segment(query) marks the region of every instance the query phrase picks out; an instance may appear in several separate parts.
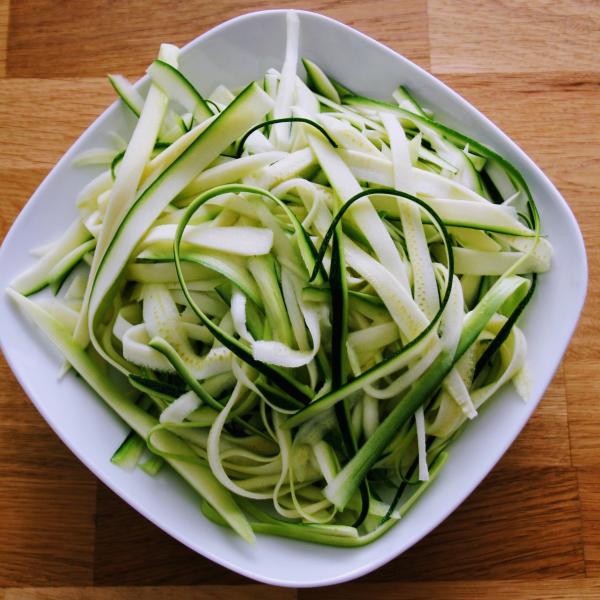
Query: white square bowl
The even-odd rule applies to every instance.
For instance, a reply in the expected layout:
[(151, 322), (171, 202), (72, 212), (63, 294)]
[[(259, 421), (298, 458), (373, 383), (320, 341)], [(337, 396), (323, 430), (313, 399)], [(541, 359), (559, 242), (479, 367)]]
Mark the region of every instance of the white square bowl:
[[(542, 226), (555, 248), (552, 270), (539, 279), (539, 288), (520, 323), (529, 342), (528, 359), (533, 380), (532, 400), (527, 404), (518, 399), (512, 388), (505, 387), (453, 445), (447, 465), (425, 495), (399, 524), (372, 545), (356, 549), (338, 549), (260, 535), (254, 547), (246, 544), (230, 532), (207, 521), (200, 512), (198, 498), (184, 482), (167, 469), (154, 479), (138, 470), (130, 474), (109, 463), (127, 428), (82, 381), (71, 375), (57, 381), (58, 358), (29, 323), (25, 323), (4, 294), (0, 294), (0, 345), (18, 380), (49, 425), (88, 468), (123, 499), (167, 533), (209, 559), (256, 580), (277, 585), (303, 587), (340, 583), (370, 572), (415, 544), (453, 511), (485, 477), (521, 431), (545, 391), (565, 351), (582, 309), (587, 285), (587, 262), (581, 233), (568, 205), (538, 167), (499, 129), (452, 90), (408, 60), (366, 36), (338, 22), (314, 13), (299, 11), (301, 26), (301, 54), (320, 64), (324, 70), (359, 93), (387, 100), (400, 82), (408, 86), (441, 120), (492, 147), (520, 169), (539, 204)], [(28, 252), (33, 247), (55, 238), (76, 215), (74, 203), (76, 192), (95, 174), (93, 169), (72, 168), (71, 161), (78, 152), (105, 143), (107, 130), (129, 135), (133, 123), (124, 106), (116, 102), (87, 130), (52, 170), (18, 217), (0, 249), (0, 290), (33, 261)], [(219, 82), (235, 88), (261, 77), (269, 66), (281, 67), (285, 45), (285, 11), (276, 10), (248, 14), (224, 23), (188, 44), (183, 50), (179, 64), (202, 93), (209, 93)]]

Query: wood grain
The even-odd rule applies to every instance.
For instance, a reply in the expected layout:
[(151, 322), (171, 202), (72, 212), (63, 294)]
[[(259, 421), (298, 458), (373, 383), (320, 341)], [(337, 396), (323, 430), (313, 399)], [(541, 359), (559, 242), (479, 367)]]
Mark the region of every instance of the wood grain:
[(0, 168), (0, 206), (2, 207), (0, 213), (0, 239), (3, 239), (12, 224), (28, 198), (40, 184), (47, 173), (48, 169), (42, 168), (36, 169), (20, 170), (8, 168)]
[(266, 600), (290, 600), (296, 597), (296, 591), (257, 585), (231, 587), (206, 585), (201, 587), (177, 586), (122, 588), (109, 587), (103, 588), (75, 587), (20, 589), (7, 589), (3, 598), (0, 591), (0, 600), (135, 600), (139, 599), (148, 600), (178, 600), (182, 598), (189, 600), (228, 600), (234, 597), (239, 600), (253, 600), (259, 598)]
[(114, 92), (105, 78), (92, 79), (49, 80), (37, 79), (0, 80), (0, 129), (3, 133), (4, 139), (11, 140), (11, 144), (5, 144), (0, 159), (0, 168), (21, 169), (34, 169), (43, 167), (49, 170), (80, 135), (114, 98)]
[(568, 580), (524, 581), (507, 580), (478, 582), (469, 581), (445, 582), (430, 584), (413, 583), (363, 584), (346, 585), (314, 591), (300, 591), (299, 599), (323, 600), (359, 600), (370, 597), (385, 600), (464, 600), (469, 599), (490, 600), (596, 600), (600, 595), (600, 580)]
[[(580, 223), (586, 240), (590, 272), (588, 301), (570, 349), (530, 423), (494, 471), (452, 516), (407, 553), (357, 582), (320, 590), (286, 590), (257, 585), (189, 551), (145, 520), (100, 483), (67, 450), (38, 415), (4, 363), (0, 360), (0, 600), (78, 600), (268, 598), (335, 598), (531, 600), (600, 599), (600, 326), (596, 316), (600, 294), (600, 138), (597, 127), (600, 120), (600, 4), (595, 0), (413, 0), (306, 0), (301, 7), (335, 17), (374, 37), (432, 71), (490, 117), (538, 163), (566, 197)], [(112, 4), (103, 0), (0, 0), (0, 135), (11, 143), (0, 144), (0, 240), (5, 236), (16, 215), (55, 162), (114, 97), (104, 75), (112, 71), (140, 77), (163, 40), (183, 44), (227, 18), (271, 6), (266, 1), (238, 0), (173, 2), (137, 0)], [(298, 6), (291, 0), (283, 0), (278, 6)]]
[(596, 577), (600, 576), (600, 486), (598, 482), (600, 481), (600, 468), (594, 468), (586, 467), (578, 470), (578, 479), (579, 491), (582, 515), (582, 526), (584, 545), (584, 553), (586, 565), (586, 574), (592, 577)]
[(10, 6), (9, 0), (0, 0), (0, 77), (4, 77), (6, 74), (6, 61), (8, 37), (8, 26)]
[(428, 0), (429, 13), (432, 69), (437, 73), (473, 73), (568, 72), (592, 70), (598, 72), (599, 68), (595, 55), (600, 41), (600, 3), (594, 0), (539, 0), (532, 2), (524, 2), (520, 0), (462, 0), (459, 11), (457, 3), (452, 0)]

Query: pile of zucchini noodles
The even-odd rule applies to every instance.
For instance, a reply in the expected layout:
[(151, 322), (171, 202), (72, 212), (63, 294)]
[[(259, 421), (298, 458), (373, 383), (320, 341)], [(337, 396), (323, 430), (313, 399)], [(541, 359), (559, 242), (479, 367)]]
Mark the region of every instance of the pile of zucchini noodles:
[[(284, 65), (235, 93), (221, 85), (205, 100), (178, 68), (178, 48), (165, 44), (148, 71), (151, 81), (145, 98), (124, 77), (112, 76), (111, 83), (138, 121), (128, 142), (111, 133), (116, 148), (94, 148), (79, 155), (78, 164), (105, 167), (77, 196), (78, 217), (57, 241), (34, 251), (40, 259), (12, 283), (9, 294), (28, 317), (42, 329), (65, 357), (65, 371), (72, 367), (132, 429), (111, 460), (126, 469), (140, 467), (153, 476), (166, 461), (202, 496), (204, 514), (251, 541), (258, 532), (341, 546), (358, 546), (378, 538), (412, 506), (443, 466), (450, 441), (497, 390), (511, 380), (522, 397), (527, 397), (526, 339), (515, 323), (534, 291), (536, 274), (549, 269), (552, 248), (541, 235), (537, 210), (523, 177), (509, 162), (481, 144), (441, 124), (402, 86), (388, 103), (357, 95), (326, 75), (316, 64), (304, 58), (307, 83), (297, 75), (299, 24), (296, 13), (289, 12)], [(55, 293), (28, 298), (48, 286)]]

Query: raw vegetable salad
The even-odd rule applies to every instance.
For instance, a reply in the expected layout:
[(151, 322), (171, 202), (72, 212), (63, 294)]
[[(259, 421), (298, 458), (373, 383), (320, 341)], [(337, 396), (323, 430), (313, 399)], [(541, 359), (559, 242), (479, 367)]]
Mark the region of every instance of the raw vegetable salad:
[(7, 291), (26, 316), (48, 336), (65, 359), (64, 373), (73, 368), (132, 429), (111, 459), (118, 466), (155, 475), (167, 462), (202, 496), (204, 514), (251, 542), (257, 532), (352, 548), (381, 536), (414, 504), (443, 467), (453, 439), (501, 387), (510, 382), (527, 398), (526, 339), (515, 323), (533, 294), (537, 274), (550, 268), (552, 247), (540, 234), (539, 215), (524, 178), (507, 160), (482, 144), (439, 123), (426, 106), (401, 85), (386, 102), (355, 94), (307, 58), (299, 60), (299, 22), (295, 12), (288, 12), (286, 50), (281, 70), (269, 69), (261, 80), (234, 91), (220, 85), (205, 99), (178, 67), (179, 49), (166, 43), (149, 69), (150, 85), (144, 96), (122, 76), (109, 77), (119, 97), (138, 120), (128, 142), (108, 130), (105, 138), (117, 147), (91, 149), (78, 156), (77, 163), (104, 167), (77, 195), (78, 216), (58, 240), (34, 251), (40, 260), (14, 280)]

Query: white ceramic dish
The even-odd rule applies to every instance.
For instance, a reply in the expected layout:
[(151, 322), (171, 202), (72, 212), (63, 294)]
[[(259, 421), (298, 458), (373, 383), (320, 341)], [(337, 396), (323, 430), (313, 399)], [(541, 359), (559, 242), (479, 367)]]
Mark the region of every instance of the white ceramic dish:
[[(552, 271), (540, 278), (539, 288), (521, 323), (529, 341), (529, 362), (533, 379), (533, 400), (523, 404), (509, 387), (503, 390), (451, 449), (451, 457), (439, 478), (406, 517), (379, 541), (361, 549), (339, 549), (263, 536), (251, 547), (225, 530), (207, 521), (199, 511), (197, 498), (177, 476), (167, 470), (153, 480), (142, 472), (126, 473), (110, 463), (109, 458), (124, 436), (125, 427), (83, 383), (71, 375), (58, 382), (56, 374), (60, 361), (35, 330), (22, 319), (4, 294), (0, 294), (0, 341), (3, 352), (24, 389), (51, 427), (88, 468), (135, 509), (182, 543), (218, 563), (251, 578), (276, 585), (306, 587), (344, 582), (373, 570), (408, 549), (446, 518), (477, 486), (516, 438), (541, 398), (567, 346), (583, 305), (587, 282), (586, 254), (579, 228), (566, 202), (537, 166), (493, 124), (449, 88), (406, 59), (364, 35), (340, 23), (314, 13), (301, 12), (301, 56), (309, 56), (337, 79), (361, 93), (388, 99), (398, 83), (404, 83), (435, 112), (438, 118), (493, 147), (522, 170), (539, 204), (543, 229), (555, 246)], [(93, 174), (91, 169), (76, 169), (69, 166), (75, 153), (103, 143), (106, 131), (130, 132), (131, 122), (125, 108), (115, 103), (88, 129), (51, 172), (19, 216), (0, 249), (0, 290), (32, 261), (28, 250), (57, 236), (75, 214), (74, 195)], [(268, 67), (281, 65), (284, 53), (285, 11), (267, 11), (245, 15), (222, 24), (189, 44), (182, 53), (181, 68), (205, 94), (220, 83), (235, 87), (262, 76)]]

